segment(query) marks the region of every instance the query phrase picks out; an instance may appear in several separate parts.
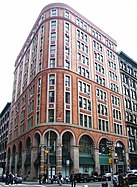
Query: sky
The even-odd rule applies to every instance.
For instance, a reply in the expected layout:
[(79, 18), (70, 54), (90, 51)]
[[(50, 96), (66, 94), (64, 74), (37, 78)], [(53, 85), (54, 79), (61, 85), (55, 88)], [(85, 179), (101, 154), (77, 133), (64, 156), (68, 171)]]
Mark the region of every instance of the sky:
[(47, 4), (61, 2), (59, 3), (64, 3), (70, 6), (84, 16), (110, 36), (117, 41), (117, 51), (121, 51), (125, 52), (128, 56), (137, 62), (137, 7), (137, 0), (83, 0), (85, 1), (79, 0), (20, 0), (0, 0), (0, 65), (1, 63), (0, 72), (0, 113), (3, 110), (7, 103), (7, 102), (11, 102), (12, 96), (13, 83), (14, 75), (14, 65), (17, 57), (25, 41), (33, 26), (41, 11)]

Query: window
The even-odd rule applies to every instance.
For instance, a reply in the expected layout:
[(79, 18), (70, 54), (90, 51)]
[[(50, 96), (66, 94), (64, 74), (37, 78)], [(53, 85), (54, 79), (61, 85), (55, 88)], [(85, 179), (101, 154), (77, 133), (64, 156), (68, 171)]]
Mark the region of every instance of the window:
[(65, 41), (68, 42), (69, 42), (69, 35), (67, 34), (65, 34)]
[(66, 69), (70, 69), (70, 61), (69, 60), (65, 60), (65, 67)]
[(55, 66), (55, 58), (51, 59), (50, 60), (50, 68), (54, 68)]
[(65, 30), (68, 31), (69, 31), (69, 23), (66, 23), (65, 21)]
[(65, 103), (70, 104), (70, 94), (71, 93), (67, 92), (65, 94)]
[(39, 124), (40, 122), (40, 114), (39, 110), (36, 114), (36, 124)]
[(66, 123), (70, 123), (70, 111), (68, 110), (66, 110)]
[(55, 54), (55, 45), (50, 45), (50, 52), (51, 54)]
[(66, 55), (69, 55), (70, 53), (70, 48), (67, 46), (65, 46), (65, 51)]
[(51, 21), (51, 28), (54, 29), (56, 28), (56, 21)]
[(79, 107), (82, 108), (83, 107), (82, 102), (82, 97), (79, 97)]
[(48, 122), (54, 122), (54, 109), (49, 109), (48, 112)]
[(56, 9), (52, 9), (51, 12), (51, 16), (56, 16), (57, 14), (57, 10)]
[(55, 33), (51, 33), (51, 41), (55, 41), (56, 39), (56, 33), (54, 32)]
[(55, 95), (54, 91), (49, 91), (49, 102), (54, 102), (54, 96), (55, 98), (54, 93)]
[(80, 114), (80, 126), (83, 126), (83, 114)]
[(65, 86), (70, 87), (70, 76), (65, 75)]
[(50, 74), (49, 77), (49, 85), (55, 85), (55, 75), (54, 74)]
[(108, 121), (107, 121), (103, 119), (98, 119), (98, 129), (102, 131), (107, 131), (108, 133), (109, 130), (108, 125)]
[(69, 15), (70, 16), (68, 11), (65, 11), (64, 16), (69, 19)]

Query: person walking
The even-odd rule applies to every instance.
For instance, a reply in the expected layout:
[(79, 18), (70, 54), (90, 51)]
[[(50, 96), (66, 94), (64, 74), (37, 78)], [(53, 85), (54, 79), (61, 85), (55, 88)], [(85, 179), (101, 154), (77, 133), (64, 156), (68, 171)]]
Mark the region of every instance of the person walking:
[(59, 177), (58, 175), (59, 181), (59, 186), (62, 186), (62, 175), (60, 171), (59, 173)]
[(71, 187), (75, 187), (76, 185), (75, 174), (73, 170), (70, 176), (71, 186)]

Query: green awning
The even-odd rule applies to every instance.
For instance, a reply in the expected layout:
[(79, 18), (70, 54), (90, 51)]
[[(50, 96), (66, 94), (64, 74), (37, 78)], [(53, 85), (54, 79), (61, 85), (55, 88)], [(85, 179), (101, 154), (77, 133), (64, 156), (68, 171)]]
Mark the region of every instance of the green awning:
[[(54, 155), (49, 155), (49, 161), (50, 165), (56, 165), (56, 156)], [(46, 158), (46, 165), (48, 162), (48, 158)]]
[(109, 160), (110, 156), (108, 155), (99, 155), (99, 161), (100, 165), (109, 165)]
[(91, 157), (79, 157), (79, 164), (82, 165), (94, 165), (95, 164), (93, 158)]
[(56, 165), (56, 156), (54, 155), (50, 155), (49, 157), (49, 161), (51, 165)]

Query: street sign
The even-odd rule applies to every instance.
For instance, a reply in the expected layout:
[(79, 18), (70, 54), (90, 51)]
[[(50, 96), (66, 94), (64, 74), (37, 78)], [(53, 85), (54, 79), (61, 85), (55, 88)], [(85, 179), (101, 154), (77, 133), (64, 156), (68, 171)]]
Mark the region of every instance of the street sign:
[(112, 147), (113, 145), (113, 141), (107, 141), (106, 143), (107, 147)]

